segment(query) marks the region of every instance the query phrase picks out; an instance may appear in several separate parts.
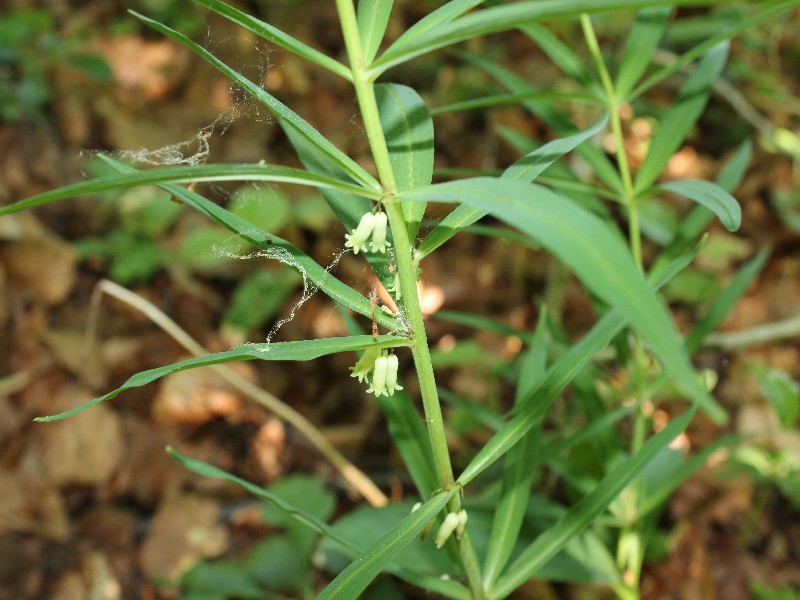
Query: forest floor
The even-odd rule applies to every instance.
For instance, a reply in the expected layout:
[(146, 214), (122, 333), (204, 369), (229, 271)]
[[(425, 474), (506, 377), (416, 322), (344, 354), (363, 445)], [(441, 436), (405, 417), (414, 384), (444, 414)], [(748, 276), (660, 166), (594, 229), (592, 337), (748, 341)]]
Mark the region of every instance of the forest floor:
[[(314, 474), (336, 490), (341, 510), (360, 501), (304, 438), (210, 372), (192, 370), (125, 393), (61, 423), (35, 423), (32, 418), (64, 411), (118, 386), (131, 374), (187, 358), (187, 351), (136, 308), (112, 295), (97, 296), (98, 283), (110, 277), (155, 305), (210, 351), (224, 350), (245, 340), (263, 341), (275, 321), (287, 315), (303, 291), (296, 278), (286, 278), (264, 324), (249, 330), (228, 324), (233, 288), (260, 268), (279, 273), (282, 267), (262, 260), (233, 261), (210, 251), (220, 237), (204, 236), (203, 220), (183, 209), (166, 226), (143, 224), (136, 208), (149, 202), (146, 191), (65, 201), (0, 219), (0, 510), (0, 599), (175, 598), (178, 577), (202, 557), (239, 556), (271, 531), (262, 521), (258, 504), (224, 482), (193, 476), (164, 452), (167, 445), (263, 485), (297, 471)], [(77, 10), (63, 4), (53, 12), (63, 47), (42, 66), (50, 96), (41, 113), (0, 123), (0, 203), (4, 204), (83, 179), (90, 167), (88, 150), (158, 149), (189, 140), (181, 152), (190, 156), (207, 140), (210, 161), (298, 164), (279, 127), (252, 103), (231, 93), (228, 81), (182, 49), (135, 26), (112, 35), (128, 18), (111, 2), (93, 2)], [(645, 567), (641, 592), (646, 599), (742, 600), (753, 597), (753, 583), (800, 588), (800, 512), (765, 474), (725, 468), (725, 455), (716, 459), (680, 487), (668, 503), (661, 525), (669, 534), (668, 550)], [(769, 261), (722, 327), (733, 332), (800, 315), (800, 240), (796, 223), (777, 207), (781, 198), (798, 198), (800, 171), (790, 158), (756, 146), (754, 160), (736, 195), (743, 205), (743, 228), (733, 236), (715, 225), (710, 236), (727, 249), (716, 262), (702, 265), (708, 278), (728, 282), (741, 264), (765, 247), (772, 247)], [(379, 411), (347, 373), (353, 357), (337, 356), (308, 363), (272, 365), (236, 364), (241, 376), (260, 384), (315, 423), (330, 440), (396, 500), (406, 494)], [(543, 254), (483, 237), (461, 235), (424, 267), (422, 294), (430, 314), (439, 308), (473, 311), (529, 331), (536, 319), (530, 299), (542, 293), (551, 263)], [(759, 368), (785, 371), (789, 393), (799, 394), (800, 346), (797, 338), (731, 349), (702, 351), (697, 359), (721, 373), (716, 395), (731, 415), (730, 425), (721, 428), (700, 417), (688, 433), (692, 448), (702, 448), (726, 433), (751, 434), (762, 449), (800, 454), (798, 431), (781, 428), (755, 376)], [(268, 88), (365, 165), (369, 152), (347, 87), (216, 19), (209, 19), (207, 48), (260, 74)], [(516, 158), (492, 132), (500, 124), (535, 136), (546, 132), (540, 123), (514, 106), (437, 122), (437, 138), (448, 139), (436, 166), (501, 167)], [(290, 189), (280, 233), (324, 265), (342, 244), (343, 233), (315, 199)], [(687, 176), (713, 178), (731, 154), (723, 127), (732, 117), (724, 99), (715, 97), (691, 144), (680, 151)], [(770, 80), (794, 98), (782, 103), (753, 85), (741, 92), (774, 125), (798, 129), (798, 43), (776, 47), (787, 58)], [(315, 295), (278, 331), (276, 341), (346, 334), (345, 324), (331, 302)], [(502, 362), (516, 347), (513, 339), (481, 334), (430, 317), (430, 340), (440, 348), (472, 335), (482, 352)], [(489, 369), (468, 361), (444, 370), (442, 384), (475, 395), (504, 393)], [(332, 49), (339, 43), (334, 11), (320, 7), (307, 22), (296, 23), (288, 9), (275, 17), (294, 26), (295, 35)], [(577, 337), (594, 321), (589, 300), (571, 280), (561, 312), (563, 327)], [(70, 34), (80, 39), (80, 49), (103, 57), (111, 70), (103, 82), (68, 60)], [(439, 60), (423, 78), (433, 99), (460, 78), (457, 60)], [(374, 285), (362, 263), (346, 254), (334, 274), (366, 294)], [(604, 589), (553, 586), (535, 590), (540, 598), (607, 598)], [(692, 323), (702, 305), (680, 300), (673, 305), (678, 324)], [(548, 73), (541, 56), (529, 51), (521, 71)], [(758, 51), (734, 45), (736, 61), (757, 61)], [(232, 187), (201, 186), (212, 198), (228, 199)], [(471, 442), (453, 439), (455, 457), (471, 452)], [(170, 157), (138, 153), (162, 164)]]

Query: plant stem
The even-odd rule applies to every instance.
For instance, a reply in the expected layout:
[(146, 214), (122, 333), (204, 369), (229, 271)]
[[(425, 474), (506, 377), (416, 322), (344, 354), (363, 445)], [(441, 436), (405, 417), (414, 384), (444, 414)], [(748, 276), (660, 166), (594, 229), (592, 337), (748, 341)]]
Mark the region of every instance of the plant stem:
[[(384, 191), (383, 203), (394, 243), (398, 277), (412, 341), (412, 353), (419, 382), (426, 423), (439, 486), (443, 489), (451, 489), (455, 483), (447, 442), (446, 435), (417, 288), (417, 266), (413, 258), (413, 246), (409, 236), (401, 202), (395, 198), (397, 187), (380, 118), (372, 80), (364, 60), (356, 15), (352, 0), (335, 0), (351, 68), (353, 84), (376, 169)], [(474, 598), (481, 600), (486, 598), (474, 549), (465, 531), (458, 545), (462, 565)], [(461, 496), (457, 492), (448, 504), (448, 511), (455, 512), (461, 509)]]
[(627, 209), (628, 217), (629, 241), (636, 266), (642, 271), (642, 260), (640, 232), (638, 213), (633, 187), (632, 175), (625, 151), (620, 114), (620, 102), (607, 68), (603, 60), (599, 45), (588, 15), (582, 14), (581, 23), (586, 40), (597, 67), (606, 96), (606, 103), (608, 108), (610, 123), (616, 146), (615, 151), (618, 165), (623, 185), (623, 202)]
[[(610, 123), (615, 142), (617, 163), (623, 186), (622, 199), (627, 211), (629, 244), (634, 261), (639, 270), (643, 272), (641, 237), (638, 210), (631, 171), (625, 150), (620, 112), (621, 103), (604, 60), (589, 16), (583, 13), (581, 23), (585, 38), (596, 65), (606, 97)], [(638, 515), (640, 491), (640, 480), (631, 483), (627, 491), (632, 513), (621, 529), (618, 543), (617, 563), (623, 575), (623, 583), (614, 587), (616, 594), (623, 600), (639, 599), (639, 581), (643, 559), (641, 549), (643, 542)], [(636, 455), (644, 441), (648, 419), (645, 413), (644, 378), (646, 367), (646, 358), (641, 338), (637, 334), (633, 341), (633, 361), (631, 377), (638, 405), (634, 418), (634, 434), (631, 443), (631, 454)]]
[(364, 61), (356, 14), (352, 0), (336, 0), (336, 4), (353, 78), (353, 83), (372, 155), (385, 195), (394, 195), (397, 191), (396, 183), (390, 160), (385, 137), (380, 122), (373, 84), (367, 73), (367, 66)]

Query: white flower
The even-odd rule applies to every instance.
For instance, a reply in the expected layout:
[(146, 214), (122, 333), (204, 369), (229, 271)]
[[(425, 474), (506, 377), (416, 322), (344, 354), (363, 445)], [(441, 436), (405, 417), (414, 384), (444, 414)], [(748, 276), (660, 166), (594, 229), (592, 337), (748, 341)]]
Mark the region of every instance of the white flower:
[(386, 384), (389, 365), (388, 356), (380, 356), (375, 360), (371, 386), (366, 390), (370, 393), (374, 393), (376, 397), (382, 395), (389, 395), (386, 388)]
[(458, 524), (456, 528), (456, 538), (460, 540), (465, 530), (468, 519), (467, 512), (462, 508), (457, 514), (458, 520)]
[(374, 252), (380, 252), (385, 253), (388, 246), (390, 246), (386, 239), (387, 231), (387, 215), (383, 212), (379, 212), (375, 214), (375, 222), (372, 234), (371, 250)]
[(388, 364), (387, 364), (386, 387), (386, 395), (392, 396), (395, 391), (404, 389), (397, 383), (398, 369), (398, 357), (394, 354), (390, 354), (387, 358)]
[(455, 531), (459, 524), (459, 517), (457, 513), (451, 513), (453, 512), (447, 514), (435, 537), (435, 546), (440, 549), (451, 535)]
[(376, 215), (368, 211), (362, 216), (358, 225), (350, 234), (345, 234), (346, 242), (344, 247), (353, 248), (354, 254), (358, 254), (361, 251), (367, 252), (367, 242), (374, 230), (376, 223)]
[(362, 356), (357, 362), (354, 367), (350, 368), (352, 377), (357, 377), (360, 383), (368, 378), (369, 373), (373, 370), (376, 359), (380, 357), (382, 350), (379, 348), (373, 347), (367, 349)]

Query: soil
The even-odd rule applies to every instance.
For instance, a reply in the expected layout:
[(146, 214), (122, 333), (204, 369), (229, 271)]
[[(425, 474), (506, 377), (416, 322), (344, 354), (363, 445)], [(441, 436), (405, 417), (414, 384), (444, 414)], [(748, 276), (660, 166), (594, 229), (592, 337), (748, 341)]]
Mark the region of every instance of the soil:
[[(0, 536), (0, 599), (177, 598), (179, 577), (200, 559), (239, 556), (269, 533), (253, 501), (227, 483), (190, 474), (163, 451), (167, 445), (264, 486), (290, 473), (313, 473), (337, 493), (339, 514), (362, 500), (305, 438), (208, 370), (188, 371), (124, 393), (62, 422), (38, 423), (33, 418), (65, 411), (121, 385), (131, 374), (188, 358), (186, 350), (139, 310), (113, 296), (97, 295), (98, 283), (112, 276), (113, 259), (86, 252), (85, 240), (106, 240), (127, 223), (120, 207), (141, 199), (80, 197), (0, 218)], [(61, 49), (42, 64), (50, 97), (39, 113), (0, 123), (0, 203), (5, 204), (84, 179), (92, 152), (163, 148), (187, 140), (183, 154), (192, 155), (207, 139), (211, 161), (299, 164), (279, 127), (256, 105), (240, 96), (224, 77), (181, 48), (140, 25), (109, 0), (46, 2)], [(647, 565), (641, 581), (643, 599), (751, 599), (753, 583), (800, 588), (800, 512), (773, 483), (730, 468), (729, 456), (716, 452), (706, 466), (676, 491), (664, 512), (665, 549)], [(800, 315), (800, 237), (776, 208), (776, 197), (798, 196), (798, 167), (789, 156), (757, 146), (747, 176), (735, 193), (744, 208), (743, 228), (733, 236), (715, 222), (709, 234), (719, 253), (702, 255), (700, 268), (709, 279), (725, 283), (762, 248), (772, 247), (768, 262), (723, 324), (724, 331), (737, 331)], [(346, 373), (353, 356), (334, 356), (309, 363), (237, 364), (237, 372), (299, 411), (394, 500), (414, 492), (399, 472), (380, 411)], [(430, 314), (441, 308), (475, 312), (516, 328), (532, 330), (538, 314), (530, 298), (540, 298), (554, 274), (552, 262), (541, 253), (479, 235), (458, 236), (424, 265), (422, 299)], [(185, 210), (154, 242), (175, 260), (124, 285), (159, 308), (210, 351), (224, 350), (244, 340), (262, 341), (299, 298), (302, 289), (290, 286), (284, 310), (250, 331), (224, 326), (223, 317), (238, 282), (259, 268), (280, 269), (261, 261), (202, 263), (181, 258), (180, 249), (203, 222)], [(363, 165), (369, 165), (368, 148), (351, 92), (344, 83), (200, 10), (183, 15), (195, 28), (193, 36), (222, 59), (261, 77), (267, 88)], [(728, 432), (747, 433), (767, 448), (800, 454), (797, 427), (781, 428), (758, 386), (753, 365), (781, 369), (795, 380), (800, 376), (800, 347), (796, 337), (743, 348), (702, 350), (696, 360), (721, 374), (716, 394), (732, 418), (723, 428), (700, 416), (686, 435), (691, 450), (700, 450)], [(772, 124), (797, 132), (800, 46), (788, 23), (760, 28), (761, 47), (734, 42), (732, 63), (746, 74), (739, 81), (744, 98)], [(512, 106), (437, 120), (437, 167), (500, 168), (518, 157), (493, 131), (500, 125), (544, 140), (551, 133), (521, 109)], [(670, 164), (670, 177), (714, 178), (731, 155), (736, 131), (751, 132), (724, 100), (715, 96), (696, 133)], [(297, 6), (252, 2), (250, 8), (324, 51), (342, 54), (333, 2), (316, 2), (300, 20)], [(419, 87), (434, 106), (471, 77), (456, 57), (438, 54), (395, 72), (398, 81)], [(317, 294), (279, 331), (276, 341), (346, 335), (345, 323), (330, 301)], [(334, 221), (295, 218), (279, 232), (324, 265), (342, 244), (343, 231)], [(503, 364), (520, 352), (518, 338), (486, 334), (430, 317), (429, 340), (440, 350), (472, 336), (483, 351)], [(465, 395), (511, 401), (514, 392), (488, 369), (468, 364), (445, 369), (439, 384)], [(569, 335), (578, 337), (595, 319), (591, 300), (566, 273), (567, 284), (556, 314)], [(554, 69), (519, 36), (507, 35), (500, 46), (520, 73), (551, 81)], [(605, 598), (608, 590), (540, 584), (519, 590), (517, 598)], [(335, 274), (366, 295), (374, 283), (358, 258), (345, 255)], [(75, 51), (67, 40), (77, 40), (79, 53), (102, 57), (110, 69), (108, 79), (92, 77), (68, 56)], [(705, 305), (677, 296), (672, 306), (677, 322), (686, 330)], [(452, 440), (456, 461), (469, 456), (486, 436), (479, 431)], [(422, 12), (421, 1), (400, 6), (403, 21), (413, 22)], [(231, 187), (197, 186), (215, 200), (228, 200)], [(629, 123), (632, 158), (640, 146), (636, 127)], [(285, 190), (290, 203), (306, 201), (307, 192)], [(483, 52), (489, 42), (476, 41), (468, 49)], [(6, 11), (32, 3), (10, 0)], [(390, 37), (399, 35), (400, 21), (390, 27)]]

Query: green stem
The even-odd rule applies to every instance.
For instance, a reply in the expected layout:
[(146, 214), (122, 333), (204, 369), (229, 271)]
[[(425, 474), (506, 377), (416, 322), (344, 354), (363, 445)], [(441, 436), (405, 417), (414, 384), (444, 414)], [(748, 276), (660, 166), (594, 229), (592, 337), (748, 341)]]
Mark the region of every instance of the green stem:
[(409, 323), (413, 339), (412, 352), (420, 384), (420, 389), (439, 485), (443, 488), (453, 487), (454, 481), (438, 394), (416, 285), (416, 266), (412, 260), (411, 246), (401, 205), (397, 199), (387, 199), (384, 203), (396, 250), (397, 269), (406, 317)]
[(364, 59), (356, 15), (352, 0), (335, 0), (340, 20), (353, 79), (353, 83), (367, 136), (375, 165), (386, 195), (394, 195), (397, 191), (396, 183), (389, 157), (388, 148), (380, 121), (374, 89), (373, 82), (369, 77)]
[[(335, 0), (351, 68), (353, 84), (373, 158), (384, 191), (383, 203), (394, 243), (397, 273), (412, 341), (412, 353), (420, 387), (427, 428), (439, 486), (444, 489), (452, 488), (455, 483), (447, 442), (444, 424), (417, 288), (417, 265), (414, 260), (412, 239), (410, 240), (401, 202), (395, 198), (397, 187), (379, 114), (373, 81), (364, 60), (357, 19), (352, 0)], [(486, 598), (474, 549), (465, 532), (458, 544), (462, 565), (474, 598), (480, 600)], [(461, 494), (454, 494), (448, 506), (448, 511), (455, 512), (461, 509)]]
[(638, 211), (631, 172), (625, 151), (620, 112), (620, 102), (609, 73), (602, 56), (597, 39), (588, 15), (582, 14), (581, 23), (587, 44), (596, 64), (606, 96), (611, 128), (615, 141), (617, 162), (623, 185), (623, 202), (626, 207), (628, 215), (629, 243), (635, 263), (642, 271), (642, 261), (641, 240)]
[[(620, 112), (622, 102), (617, 93), (599, 47), (597, 39), (588, 15), (582, 14), (581, 23), (587, 44), (592, 55), (605, 93), (611, 128), (615, 141), (617, 162), (623, 186), (622, 199), (627, 210), (629, 243), (634, 261), (639, 270), (643, 272), (641, 237), (638, 209), (630, 166), (626, 154)], [(616, 594), (623, 600), (639, 599), (639, 581), (643, 559), (642, 549), (643, 541), (637, 510), (640, 494), (640, 480), (632, 483), (627, 490), (632, 513), (621, 529), (617, 549), (617, 563), (623, 574), (623, 583), (614, 587)], [(644, 410), (644, 375), (646, 368), (646, 358), (641, 338), (637, 335), (634, 340), (632, 378), (638, 406), (634, 419), (634, 434), (631, 443), (631, 453), (635, 456), (644, 442), (648, 420)]]

